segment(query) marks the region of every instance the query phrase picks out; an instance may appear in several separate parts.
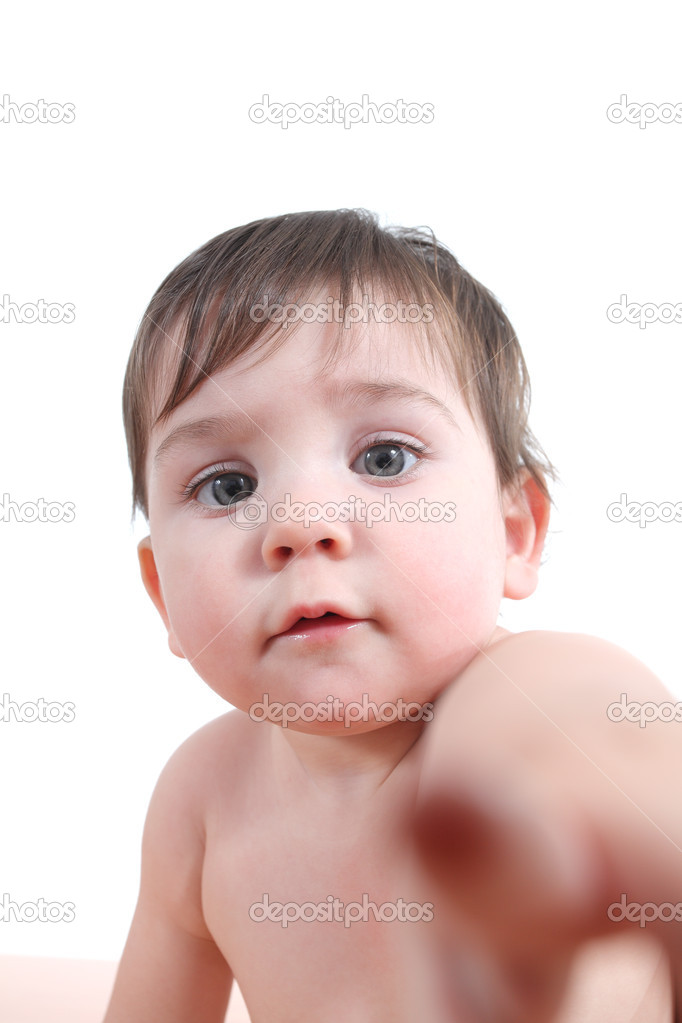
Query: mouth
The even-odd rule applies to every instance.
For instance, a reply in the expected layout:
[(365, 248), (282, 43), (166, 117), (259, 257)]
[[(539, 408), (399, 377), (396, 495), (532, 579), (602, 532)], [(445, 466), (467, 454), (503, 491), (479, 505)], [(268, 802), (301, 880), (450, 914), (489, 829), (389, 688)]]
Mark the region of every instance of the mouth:
[(298, 607), (293, 609), (284, 620), (280, 629), (273, 638), (319, 636), (333, 637), (341, 632), (360, 624), (365, 620), (352, 617), (340, 609), (318, 606), (316, 607)]
[(354, 621), (354, 619), (349, 619), (344, 616), (331, 612), (325, 612), (324, 615), (316, 617), (308, 617), (302, 616), (291, 628), (296, 629), (303, 627), (308, 628), (321, 627), (327, 624), (349, 622)]

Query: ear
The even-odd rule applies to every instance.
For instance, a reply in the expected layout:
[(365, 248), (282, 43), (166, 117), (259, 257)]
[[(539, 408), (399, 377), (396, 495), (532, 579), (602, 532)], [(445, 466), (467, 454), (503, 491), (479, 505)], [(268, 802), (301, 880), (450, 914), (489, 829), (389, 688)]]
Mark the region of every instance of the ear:
[(531, 595), (537, 587), (538, 572), (550, 517), (550, 501), (542, 492), (527, 470), (523, 470), (505, 490), (503, 497), (503, 507), (507, 541), (507, 555), (503, 596), (513, 599), (522, 599)]
[(171, 626), (161, 589), (159, 577), (151, 544), (151, 539), (148, 535), (138, 545), (138, 557), (142, 579), (147, 592), (162, 618), (168, 632), (168, 640), (171, 651), (177, 656), (183, 658), (185, 656), (180, 647), (176, 636)]

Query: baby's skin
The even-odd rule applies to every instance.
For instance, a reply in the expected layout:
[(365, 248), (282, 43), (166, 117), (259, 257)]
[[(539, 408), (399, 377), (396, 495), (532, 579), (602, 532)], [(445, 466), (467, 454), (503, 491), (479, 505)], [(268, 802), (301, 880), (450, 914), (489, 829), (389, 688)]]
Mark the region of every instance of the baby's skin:
[(105, 1023), (222, 1023), (233, 977), (237, 978), (254, 1023), (449, 1023), (559, 1020), (563, 1023), (670, 1023), (673, 1011), (667, 962), (679, 963), (679, 923), (616, 921), (608, 908), (626, 894), (628, 903), (677, 903), (682, 898), (682, 814), (663, 779), (679, 778), (682, 760), (674, 722), (611, 721), (606, 709), (621, 698), (661, 703), (671, 697), (645, 667), (616, 647), (591, 637), (538, 632), (513, 635), (496, 625), (502, 597), (521, 599), (534, 591), (549, 516), (548, 502), (526, 473), (514, 488), (500, 490), (488, 438), (444, 369), (420, 356), (406, 327), (353, 327), (355, 344), (328, 368), (329, 328), (303, 324), (264, 362), (249, 354), (203, 382), (152, 434), (147, 466), (150, 537), (139, 545), (142, 578), (167, 627), (171, 651), (188, 659), (205, 682), (236, 708), (198, 731), (170, 758), (152, 797), (144, 837), (140, 896)]

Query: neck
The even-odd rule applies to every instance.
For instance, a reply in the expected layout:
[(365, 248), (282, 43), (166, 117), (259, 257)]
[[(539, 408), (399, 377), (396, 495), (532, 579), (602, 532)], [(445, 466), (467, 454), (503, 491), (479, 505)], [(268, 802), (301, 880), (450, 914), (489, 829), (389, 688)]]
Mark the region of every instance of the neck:
[(302, 772), (308, 783), (328, 796), (337, 793), (340, 797), (373, 795), (392, 776), (401, 763), (413, 750), (424, 727), (424, 721), (400, 721), (362, 733), (333, 735), (308, 734), (272, 725), (272, 753), (280, 770)]

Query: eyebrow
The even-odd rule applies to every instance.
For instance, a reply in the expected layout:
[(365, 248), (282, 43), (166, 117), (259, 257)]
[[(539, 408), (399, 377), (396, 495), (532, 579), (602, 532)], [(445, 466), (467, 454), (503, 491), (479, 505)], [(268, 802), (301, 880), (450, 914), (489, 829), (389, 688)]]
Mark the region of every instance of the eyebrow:
[(390, 399), (396, 399), (406, 404), (414, 403), (446, 418), (450, 424), (461, 432), (461, 428), (451, 409), (437, 397), (426, 391), (405, 383), (397, 382), (364, 381), (362, 382), (349, 382), (342, 386), (332, 386), (329, 396), (332, 406), (348, 404), (367, 404), (375, 402), (384, 402)]
[[(432, 413), (427, 422), (436, 415), (444, 417), (453, 427), (461, 432), (461, 428), (450, 408), (439, 399), (428, 392), (408, 384), (396, 382), (371, 382), (361, 381), (329, 386), (325, 396), (327, 405), (332, 408), (360, 406), (396, 400), (404, 404), (415, 404)], [(194, 442), (214, 438), (219, 435), (237, 435), (244, 437), (262, 429), (250, 415), (238, 409), (216, 415), (189, 421), (179, 425), (170, 431), (159, 445), (154, 456), (154, 464), (156, 468), (167, 459), (174, 449), (189, 445)]]
[(217, 415), (189, 421), (179, 425), (171, 430), (159, 445), (154, 456), (154, 464), (156, 468), (163, 463), (176, 448), (190, 445), (194, 442), (214, 438), (219, 435), (231, 435), (238, 434), (242, 436), (256, 431), (259, 427), (251, 417), (239, 410), (235, 410)]

